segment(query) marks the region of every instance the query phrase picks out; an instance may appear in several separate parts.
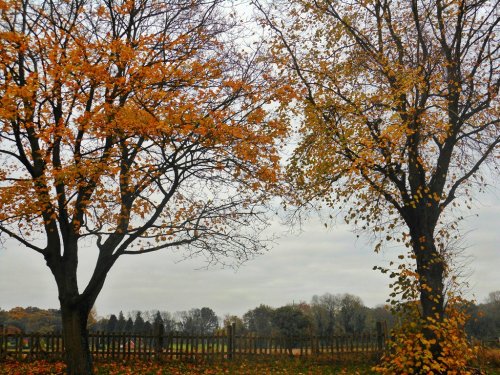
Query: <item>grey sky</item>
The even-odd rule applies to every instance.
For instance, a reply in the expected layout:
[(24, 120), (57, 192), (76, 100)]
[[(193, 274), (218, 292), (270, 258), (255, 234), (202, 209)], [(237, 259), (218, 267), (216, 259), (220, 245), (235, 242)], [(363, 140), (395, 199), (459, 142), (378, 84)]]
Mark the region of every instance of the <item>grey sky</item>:
[[(211, 307), (220, 317), (227, 313), (240, 315), (262, 303), (276, 307), (295, 301), (309, 301), (314, 294), (333, 293), (350, 293), (361, 297), (367, 306), (373, 306), (384, 302), (389, 292), (387, 276), (371, 269), (375, 265), (383, 265), (397, 257), (398, 249), (387, 249), (376, 255), (363, 238), (357, 239), (346, 224), (327, 229), (314, 217), (303, 229), (302, 234), (284, 234), (276, 242), (271, 251), (243, 265), (239, 270), (221, 269), (216, 266), (206, 269), (198, 269), (204, 265), (201, 259), (192, 259), (179, 262), (183, 253), (161, 252), (137, 256), (123, 257), (114, 266), (96, 303), (97, 313), (102, 316), (123, 311), (160, 309), (172, 312), (206, 306)], [(0, 308), (7, 309), (18, 306), (58, 307), (57, 292), (52, 276), (43, 259), (39, 254), (9, 242), (6, 247), (0, 250)], [(500, 290), (500, 250), (500, 201), (496, 195), (482, 196), (474, 212), (479, 214), (468, 219), (463, 227), (467, 248), (466, 253), (472, 257), (469, 267), (471, 271), (470, 289), (481, 303), (490, 291)], [(92, 269), (92, 258), (97, 253), (91, 248), (87, 248), (81, 258), (82, 277)], [(272, 228), (279, 234), (287, 229), (276, 225)]]

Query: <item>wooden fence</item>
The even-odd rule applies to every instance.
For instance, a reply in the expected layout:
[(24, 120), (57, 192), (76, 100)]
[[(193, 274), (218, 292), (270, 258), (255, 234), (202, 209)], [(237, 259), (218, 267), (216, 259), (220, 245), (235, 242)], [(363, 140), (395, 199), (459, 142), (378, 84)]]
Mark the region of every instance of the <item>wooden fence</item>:
[[(190, 335), (174, 333), (151, 335), (124, 333), (107, 333), (101, 332), (89, 334), (89, 346), (94, 359), (149, 359), (164, 360), (175, 359), (179, 360), (228, 359), (247, 357), (277, 356), (282, 355), (308, 357), (318, 356), (339, 358), (346, 354), (374, 354), (381, 353), (385, 347), (386, 334), (381, 324), (377, 324), (377, 332), (354, 335), (335, 335), (327, 337), (311, 336), (290, 337), (276, 336), (259, 336), (251, 334), (244, 335), (237, 334), (234, 326), (229, 326), (225, 332), (211, 335)], [(0, 359), (61, 359), (64, 354), (64, 342), (61, 334), (52, 333), (42, 334), (8, 333), (0, 327)]]

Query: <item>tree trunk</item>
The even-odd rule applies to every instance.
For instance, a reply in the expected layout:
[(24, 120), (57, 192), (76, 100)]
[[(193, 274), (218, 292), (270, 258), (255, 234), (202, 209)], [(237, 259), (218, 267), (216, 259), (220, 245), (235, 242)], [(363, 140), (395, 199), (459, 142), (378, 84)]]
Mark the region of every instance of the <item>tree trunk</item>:
[(435, 247), (434, 240), (430, 235), (423, 235), (415, 239), (413, 248), (417, 263), (417, 271), (419, 275), (420, 297), (422, 308), (422, 314), (424, 319), (433, 318), (439, 320), (443, 319), (444, 313), (444, 295), (443, 297), (444, 287), (443, 281), (444, 275), (444, 268), (443, 259)]
[[(419, 277), (420, 299), (422, 310), (422, 317), (427, 327), (431, 320), (441, 322), (444, 316), (444, 281), (445, 265), (441, 255), (437, 250), (434, 241), (433, 231), (420, 228), (412, 233), (413, 251), (416, 257), (417, 266), (417, 270)], [(430, 349), (434, 358), (438, 359), (441, 355), (441, 347), (438, 337), (433, 329), (425, 328), (422, 333), (427, 340), (436, 340), (435, 344), (431, 345)]]
[(92, 374), (92, 359), (89, 347), (87, 327), (88, 316), (89, 312), (87, 308), (80, 306), (67, 306), (61, 302), (61, 307), (64, 343), (65, 349), (65, 355), (67, 367), (67, 374), (72, 375), (88, 375)]

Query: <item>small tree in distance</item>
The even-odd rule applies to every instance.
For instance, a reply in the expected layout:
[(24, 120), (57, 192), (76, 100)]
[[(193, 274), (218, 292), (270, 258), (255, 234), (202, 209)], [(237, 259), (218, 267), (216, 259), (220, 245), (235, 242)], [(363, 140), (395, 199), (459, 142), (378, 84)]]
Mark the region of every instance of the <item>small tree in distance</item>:
[[(279, 165), (274, 141), (284, 133), (280, 122), (267, 120), (262, 105), (269, 90), (257, 75), (261, 65), (237, 51), (231, 43), (236, 32), (219, 6), (221, 1), (106, 0), (98, 2), (81, 0), (0, 0), (0, 231), (42, 256), (56, 281), (61, 308), (68, 374), (90, 374), (92, 370), (86, 327), (89, 313), (105, 282), (108, 273), (120, 256), (141, 254), (182, 246), (193, 254), (204, 254), (210, 263), (228, 258), (240, 263), (262, 249), (262, 242), (255, 236), (265, 223), (263, 205), (267, 198), (262, 192), (275, 183)], [(80, 285), (77, 276), (80, 248), (84, 239), (91, 239), (99, 252), (92, 275), (87, 285)], [(124, 330), (131, 329), (129, 319)]]

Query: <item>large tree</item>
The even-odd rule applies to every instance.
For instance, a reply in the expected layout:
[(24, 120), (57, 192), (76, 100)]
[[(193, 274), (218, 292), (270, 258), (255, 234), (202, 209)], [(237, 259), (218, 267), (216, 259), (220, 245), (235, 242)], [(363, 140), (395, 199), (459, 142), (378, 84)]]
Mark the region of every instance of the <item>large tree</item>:
[[(104, 284), (107, 274), (120, 256), (141, 254), (183, 246), (191, 253), (204, 254), (209, 261), (235, 257), (239, 262), (260, 250), (262, 244), (255, 235), (262, 223), (263, 190), (275, 182), (278, 166), (274, 140), (284, 131), (278, 121), (266, 121), (266, 114), (262, 107), (266, 87), (257, 74), (261, 65), (252, 60), (251, 50), (245, 55), (236, 41), (227, 9), (221, 9), (219, 0), (101, 0), (0, 0), (0, 231), (42, 256), (56, 280), (61, 308), (68, 374), (92, 373), (86, 328), (89, 313)], [(86, 285), (79, 285), (77, 276), (78, 260), (84, 240), (97, 246), (98, 255), (92, 275)]]
[[(421, 312), (424, 319), (441, 321), (445, 313), (445, 284), (451, 223), (454, 219), (453, 206), (468, 201), (473, 191), (485, 184), (480, 175), (486, 165), (493, 165), (492, 172), (497, 174), (498, 148), (500, 140), (500, 27), (499, 2), (495, 0), (470, 1), (466, 0), (370, 0), (366, 1), (297, 0), (278, 4), (278, 13), (256, 1), (264, 20), (276, 37), (269, 51), (277, 65), (276, 72), (288, 87), (289, 95), (283, 95), (282, 112), (293, 114), (300, 124), (300, 139), (291, 159), (288, 172), (298, 193), (298, 204), (304, 204), (319, 199), (331, 207), (351, 207), (345, 218), (359, 229), (369, 230), (389, 241), (398, 240), (410, 247), (415, 262)], [(439, 345), (433, 345), (434, 355), (439, 356)], [(426, 331), (427, 338), (435, 338), (431, 332)]]

